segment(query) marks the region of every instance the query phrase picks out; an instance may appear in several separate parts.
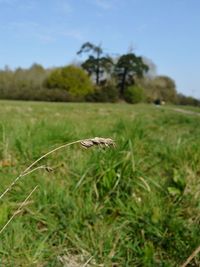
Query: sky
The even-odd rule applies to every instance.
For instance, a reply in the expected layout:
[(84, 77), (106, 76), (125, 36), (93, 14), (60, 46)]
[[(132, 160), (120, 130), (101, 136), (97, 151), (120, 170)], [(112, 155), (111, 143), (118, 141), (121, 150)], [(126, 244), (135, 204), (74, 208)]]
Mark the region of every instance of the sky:
[(200, 98), (200, 0), (0, 0), (0, 68), (2, 69), (7, 65), (13, 69), (20, 66), (25, 68), (29, 67), (34, 63), (39, 63), (46, 67), (50, 67), (61, 66), (82, 60), (76, 53), (80, 48), (83, 43), (88, 41), (97, 45), (101, 44), (104, 52), (114, 57), (132, 50), (135, 54), (143, 56), (153, 61), (157, 68), (157, 75), (166, 75), (174, 79), (176, 83), (178, 92)]

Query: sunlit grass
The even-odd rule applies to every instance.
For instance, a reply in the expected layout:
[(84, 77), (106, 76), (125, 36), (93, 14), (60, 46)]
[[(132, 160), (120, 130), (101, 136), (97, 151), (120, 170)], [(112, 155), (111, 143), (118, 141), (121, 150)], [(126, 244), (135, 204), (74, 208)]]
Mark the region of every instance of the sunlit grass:
[[(22, 212), (15, 218), (1, 235), (0, 250), (2, 266), (62, 266), (69, 256), (76, 258), (81, 255), (80, 266), (92, 256), (90, 265), (119, 266), (179, 266), (199, 244), (200, 222), (200, 183), (199, 179), (200, 169), (200, 118), (196, 116), (180, 114), (150, 105), (100, 104), (74, 104), (19, 102), (1, 101), (0, 106), (0, 169), (1, 193), (17, 175), (42, 154), (64, 143), (97, 136), (109, 137), (116, 140), (117, 145), (115, 149), (95, 149), (87, 150), (74, 147), (59, 152), (47, 158), (43, 163), (54, 168), (54, 172), (48, 173), (40, 171), (23, 178), (1, 201), (0, 216), (1, 228), (34, 187), (38, 184), (39, 188), (34, 194)], [(197, 267), (199, 262), (197, 257), (193, 262)]]

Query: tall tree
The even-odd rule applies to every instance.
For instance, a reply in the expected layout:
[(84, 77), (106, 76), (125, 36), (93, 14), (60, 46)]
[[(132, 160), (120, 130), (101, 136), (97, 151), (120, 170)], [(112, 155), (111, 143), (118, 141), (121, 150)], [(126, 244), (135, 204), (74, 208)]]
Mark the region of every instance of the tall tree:
[(100, 79), (104, 74), (105, 72), (109, 72), (113, 64), (112, 60), (109, 56), (105, 56), (103, 53), (103, 51), (100, 45), (98, 46), (95, 45), (89, 42), (87, 42), (83, 44), (80, 49), (77, 53), (79, 55), (83, 53), (89, 53), (89, 56), (87, 60), (82, 63), (82, 67), (87, 71), (90, 76), (93, 75), (95, 75), (95, 80), (97, 85), (99, 85), (100, 81)]
[(134, 84), (134, 80), (136, 77), (141, 78), (143, 77), (144, 73), (148, 71), (149, 67), (143, 62), (142, 57), (137, 56), (133, 53), (129, 53), (121, 56), (118, 60), (115, 67), (115, 74), (117, 78), (120, 90), (120, 94), (123, 98), (126, 85)]

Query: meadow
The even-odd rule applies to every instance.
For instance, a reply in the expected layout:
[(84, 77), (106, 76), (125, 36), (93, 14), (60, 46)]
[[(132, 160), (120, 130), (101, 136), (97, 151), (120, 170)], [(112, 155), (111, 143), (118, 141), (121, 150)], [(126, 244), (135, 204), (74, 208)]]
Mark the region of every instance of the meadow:
[[(0, 101), (0, 194), (4, 191), (19, 173), (39, 157), (49, 151), (65, 143), (97, 136), (115, 139), (116, 147), (105, 148), (95, 147), (86, 150), (77, 144), (58, 151), (40, 162), (37, 166), (44, 165), (51, 167), (53, 171), (38, 170), (20, 179), (10, 192), (1, 199), (0, 208), (0, 229), (4, 225), (35, 186), (39, 186), (18, 215), (13, 219), (0, 236), (0, 266), (18, 267), (22, 266), (53, 267), (69, 266), (74, 267), (87, 266), (162, 267), (181, 266), (200, 244), (200, 117), (195, 115), (179, 113), (167, 108), (144, 104), (135, 105), (121, 104), (56, 103), (55, 103)], [(200, 256), (196, 255), (188, 266), (200, 266)]]

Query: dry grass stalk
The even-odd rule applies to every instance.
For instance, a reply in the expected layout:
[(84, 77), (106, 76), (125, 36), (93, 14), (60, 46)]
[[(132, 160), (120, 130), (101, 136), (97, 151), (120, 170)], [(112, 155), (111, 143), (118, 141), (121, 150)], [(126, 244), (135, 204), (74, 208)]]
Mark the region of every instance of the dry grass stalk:
[[(48, 152), (40, 157), (36, 160), (30, 165), (18, 176), (14, 179), (14, 180), (0, 196), (1, 200), (5, 194), (10, 191), (20, 178), (21, 178), (39, 169), (44, 169), (49, 172), (53, 170), (52, 168), (44, 165), (33, 168), (38, 162), (45, 158), (49, 155), (63, 148), (65, 148), (71, 145), (79, 143), (82, 147), (88, 148), (94, 146), (101, 146), (107, 147), (114, 146), (115, 144), (113, 140), (108, 138), (104, 138), (96, 137), (95, 138), (87, 139), (80, 140), (65, 144), (58, 147)], [(37, 188), (38, 184), (31, 192), (14, 213), (0, 231), (0, 235), (8, 225), (13, 219), (21, 210), (26, 204), (28, 200)]]
[(6, 193), (9, 192), (18, 181), (21, 178), (39, 169), (44, 169), (49, 172), (50, 171), (52, 171), (52, 168), (45, 166), (40, 166), (33, 169), (32, 169), (37, 163), (51, 154), (59, 150), (75, 144), (79, 144), (83, 147), (85, 148), (89, 148), (93, 146), (108, 147), (112, 146), (114, 147), (115, 146), (115, 142), (112, 139), (108, 138), (94, 137), (96, 138), (84, 139), (80, 140), (65, 144), (58, 147), (48, 152), (40, 157), (36, 160), (30, 165), (20, 174), (14, 180), (0, 196), (0, 201)]
[(35, 187), (26, 198), (21, 204), (19, 207), (10, 218), (2, 228), (1, 227), (0, 234), (5, 230), (5, 229), (8, 225), (13, 219), (16, 215), (20, 213), (22, 208), (27, 204), (28, 200), (38, 187), (38, 185), (36, 186)]
[(188, 266), (188, 265), (194, 258), (196, 256), (200, 253), (200, 246), (196, 248), (194, 252), (193, 250), (193, 252), (188, 258), (181, 266), (181, 267), (185, 267)]

